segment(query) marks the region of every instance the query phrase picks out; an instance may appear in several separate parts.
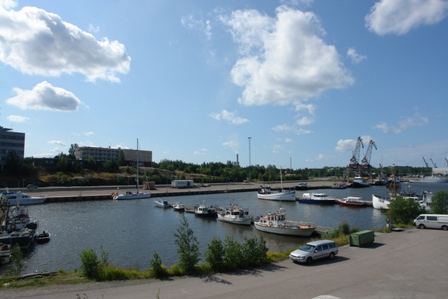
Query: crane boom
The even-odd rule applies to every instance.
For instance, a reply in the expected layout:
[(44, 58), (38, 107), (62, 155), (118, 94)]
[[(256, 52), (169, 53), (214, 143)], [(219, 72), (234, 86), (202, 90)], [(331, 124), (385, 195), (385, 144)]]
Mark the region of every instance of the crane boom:
[(357, 169), (359, 166), (359, 162), (360, 150), (361, 146), (362, 148), (364, 147), (361, 137), (358, 137), (355, 149), (353, 152), (352, 159), (351, 157), (349, 167)]
[(431, 161), (434, 168), (437, 168), (437, 166), (433, 161), (431, 157), (430, 160)]
[(429, 168), (429, 166), (424, 157), (422, 157), (425, 164), (426, 168)]
[(372, 150), (373, 146), (376, 150), (377, 148), (374, 141), (372, 140), (370, 140), (366, 153), (364, 157), (361, 162), (362, 162), (361, 168), (370, 168), (370, 163), (372, 152)]

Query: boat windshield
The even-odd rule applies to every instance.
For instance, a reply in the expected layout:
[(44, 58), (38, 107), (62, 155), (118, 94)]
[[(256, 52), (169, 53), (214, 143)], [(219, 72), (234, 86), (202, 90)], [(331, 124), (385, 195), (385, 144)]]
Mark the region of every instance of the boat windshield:
[(315, 248), (316, 247), (308, 244), (304, 244), (306, 245), (302, 245), (299, 249), (306, 252), (313, 252)]

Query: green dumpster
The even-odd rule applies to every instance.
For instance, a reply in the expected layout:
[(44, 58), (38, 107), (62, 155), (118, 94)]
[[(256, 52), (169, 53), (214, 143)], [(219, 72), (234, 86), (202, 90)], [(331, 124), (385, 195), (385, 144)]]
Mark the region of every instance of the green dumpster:
[(347, 238), (348, 241), (350, 246), (356, 246), (361, 247), (361, 246), (366, 244), (373, 243), (374, 241), (374, 231), (370, 230), (366, 230), (362, 231), (350, 234)]

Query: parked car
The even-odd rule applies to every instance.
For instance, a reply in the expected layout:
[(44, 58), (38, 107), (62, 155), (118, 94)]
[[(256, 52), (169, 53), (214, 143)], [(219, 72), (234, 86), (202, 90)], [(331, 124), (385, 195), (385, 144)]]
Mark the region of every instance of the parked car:
[(327, 258), (333, 259), (338, 253), (338, 248), (334, 241), (328, 240), (318, 240), (320, 241), (315, 241), (307, 243), (303, 245), (298, 249), (290, 253), (289, 257), (293, 262), (304, 263), (310, 264), (313, 260), (329, 257)]
[(442, 214), (420, 214), (414, 221), (414, 225), (418, 228), (422, 229), (429, 228), (448, 230), (448, 215)]
[(25, 187), (28, 189), (37, 189), (38, 187), (38, 186), (33, 184), (29, 184)]

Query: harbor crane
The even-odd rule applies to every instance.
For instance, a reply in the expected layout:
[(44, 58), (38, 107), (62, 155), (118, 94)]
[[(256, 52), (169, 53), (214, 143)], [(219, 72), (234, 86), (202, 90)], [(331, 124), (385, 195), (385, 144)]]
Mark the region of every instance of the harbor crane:
[(372, 152), (372, 148), (376, 148), (374, 149), (377, 150), (377, 148), (374, 141), (372, 140), (370, 140), (366, 153), (364, 157), (361, 162), (361, 168), (368, 169), (370, 169), (371, 166), (370, 163)]
[(448, 160), (445, 156), (445, 160), (447, 164), (447, 168), (448, 166)]
[(425, 164), (426, 168), (429, 168), (429, 166), (427, 162), (424, 157), (422, 157)]
[(437, 166), (433, 161), (431, 157), (430, 160), (431, 161), (434, 168), (437, 168)]
[(360, 147), (364, 148), (361, 137), (358, 137), (355, 149), (353, 152), (352, 158), (350, 160), (349, 168), (354, 169), (358, 169), (359, 167)]

